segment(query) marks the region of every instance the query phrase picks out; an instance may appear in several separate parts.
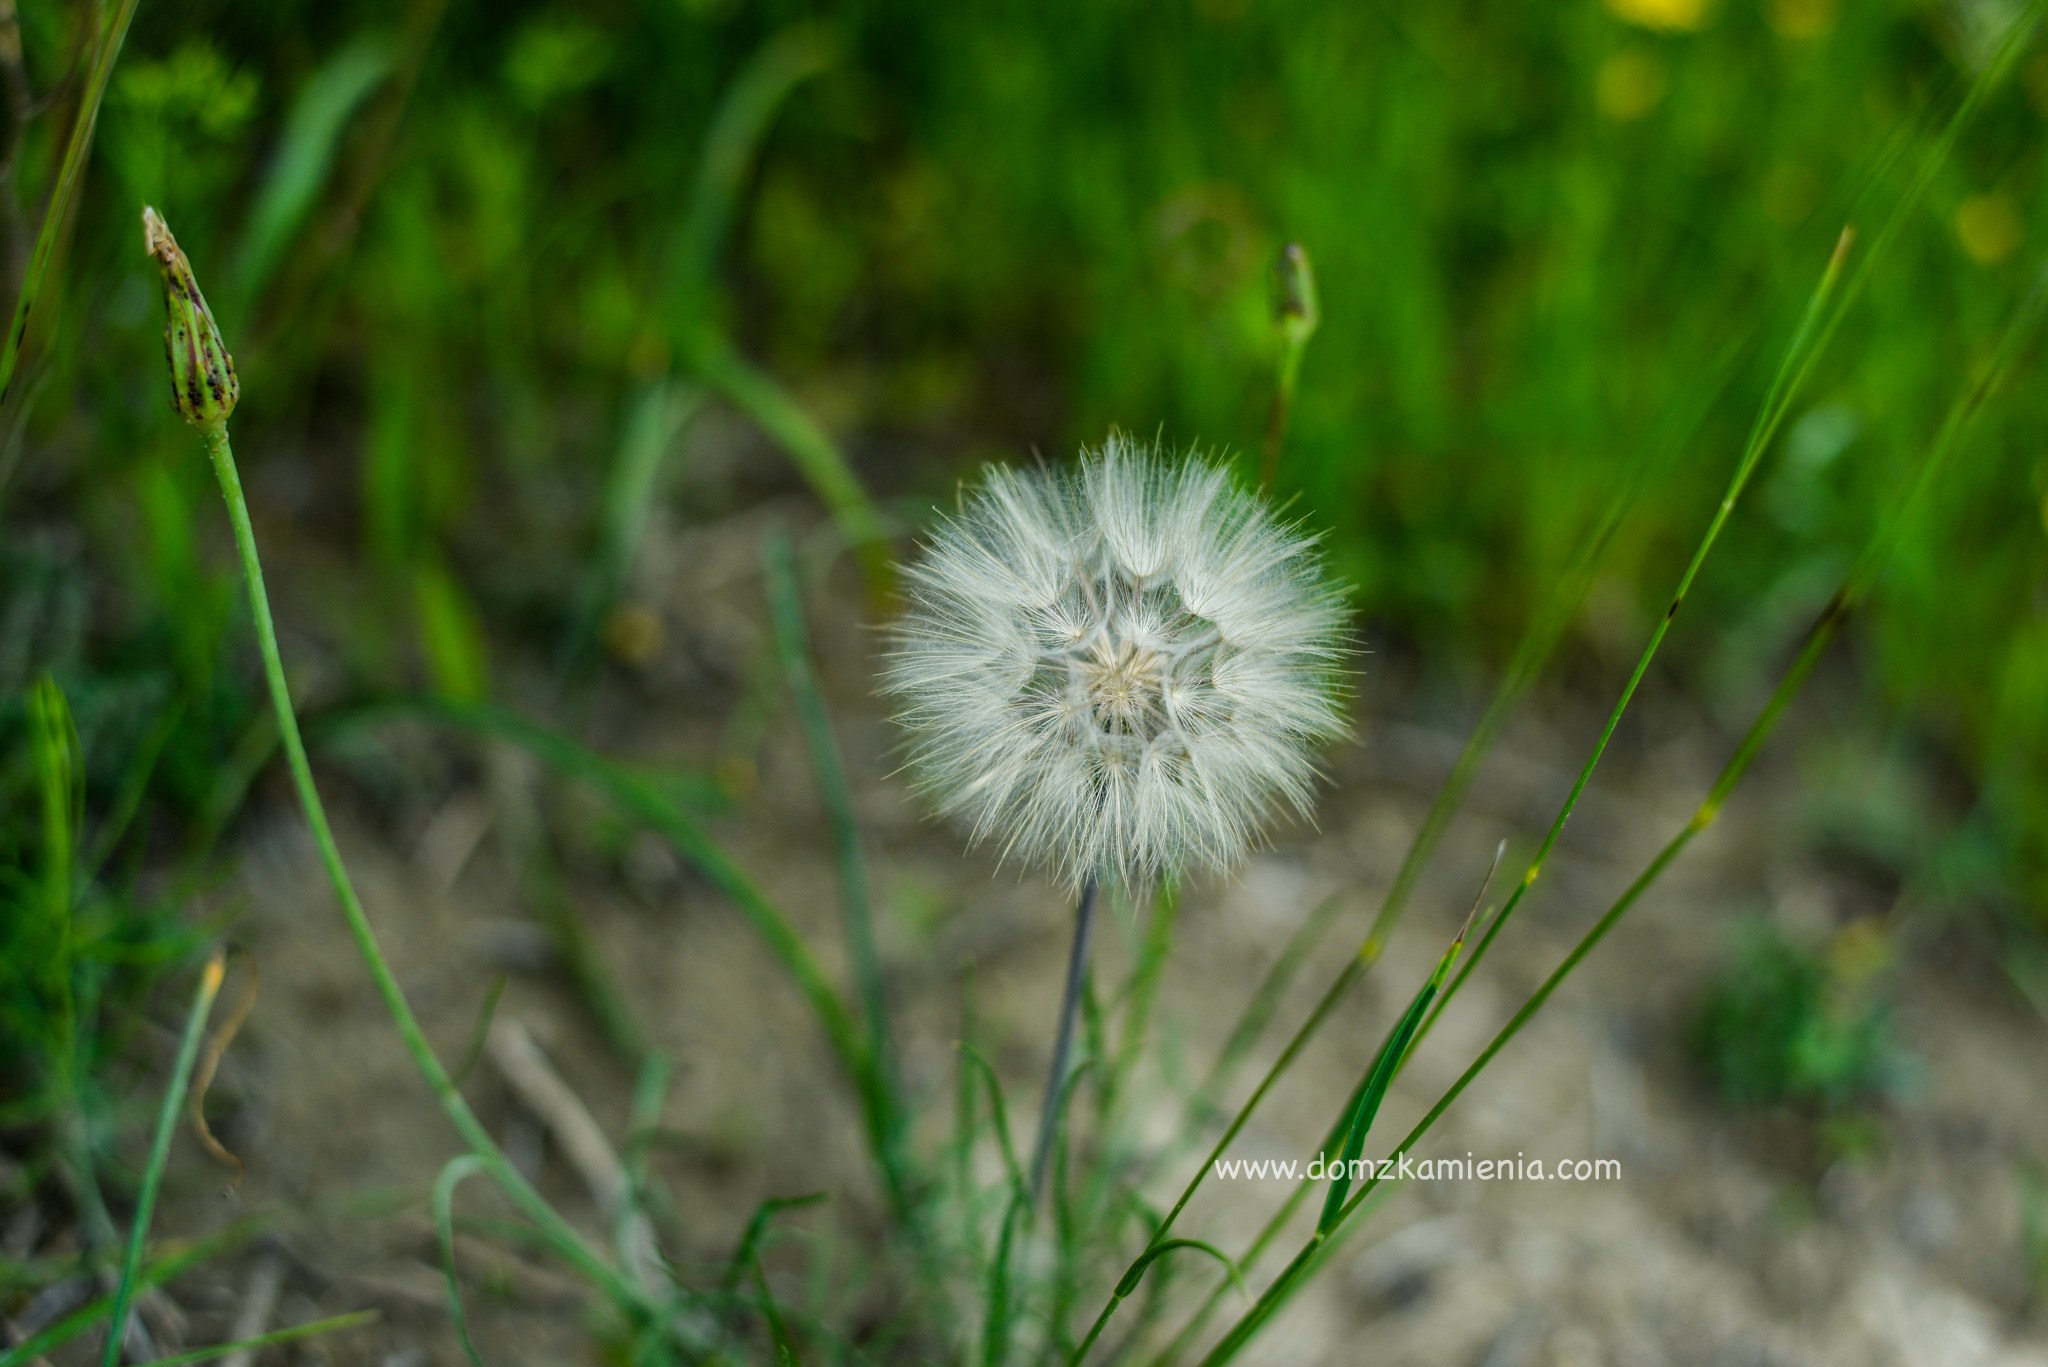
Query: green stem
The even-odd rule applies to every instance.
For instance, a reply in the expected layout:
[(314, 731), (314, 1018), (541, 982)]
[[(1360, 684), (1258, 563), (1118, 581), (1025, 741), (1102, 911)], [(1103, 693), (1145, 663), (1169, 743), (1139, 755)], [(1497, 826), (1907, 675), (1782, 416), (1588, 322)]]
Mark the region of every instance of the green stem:
[(121, 1275), (114, 1298), (103, 1362), (106, 1367), (119, 1367), (132, 1300), (137, 1286), (149, 1227), (176, 1126), (204, 1032), (204, 1024), (223, 979), (224, 959), (218, 952), (205, 964), (199, 988), (194, 996), (157, 1123), (127, 1243)]
[(1767, 449), (1789, 413), (1793, 401), (1830, 338), (1847, 300), (1830, 315), (1827, 307), (1836, 294), (1854, 235), (1845, 229), (1809, 303), (1720, 502), (1613, 708), (1530, 864), (1423, 1025), (1417, 1044), (1426, 1038), (1446, 1008), (1472, 974), (1543, 869), (1699, 573)]
[(545, 1233), (553, 1245), (585, 1275), (619, 1301), (638, 1303), (637, 1289), (597, 1253), (511, 1164), (466, 1102), (432, 1048), (378, 944), (375, 933), (343, 863), (314, 780), (287, 685), (254, 534), (225, 424), (204, 429), (205, 442), (230, 516), (271, 700), (300, 804), (354, 940), (379, 995), (417, 1067), (457, 1132), (519, 1209)]

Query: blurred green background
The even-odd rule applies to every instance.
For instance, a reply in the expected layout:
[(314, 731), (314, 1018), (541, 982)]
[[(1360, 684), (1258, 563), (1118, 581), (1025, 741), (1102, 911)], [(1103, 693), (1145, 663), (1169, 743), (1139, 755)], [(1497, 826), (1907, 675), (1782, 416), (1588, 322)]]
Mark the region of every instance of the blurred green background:
[[(1609, 696), (1716, 503), (1784, 344), (1844, 224), (1871, 231), (1914, 173), (2012, 7), (1996, 3), (1644, 0), (1553, 4), (740, 4), (735, 1), (142, 4), (110, 85), (76, 217), (30, 326), (0, 465), (0, 705), (11, 802), (28, 794), (29, 682), (52, 670), (79, 720), (91, 802), (139, 801), (201, 848), (231, 812), (262, 745), (248, 648), (205, 461), (162, 400), (160, 297), (136, 225), (146, 201), (175, 226), (217, 310), (245, 382), (236, 430), (262, 536), (283, 571), (287, 635), (326, 646), (310, 703), (402, 687), (499, 694), (508, 661), (552, 658), (622, 582), (603, 551), (672, 486), (653, 466), (693, 460), (693, 428), (668, 440), (707, 375), (712, 405), (768, 431), (674, 511), (687, 523), (805, 484), (781, 446), (831, 437), (899, 528), (980, 460), (1064, 456), (1115, 426), (1230, 452), (1255, 472), (1273, 388), (1272, 260), (1287, 241), (1307, 247), (1322, 299), (1277, 486), (1304, 519), (1326, 528), (1374, 649), (1464, 698), (1497, 670), (1619, 488), (1643, 487), (1577, 623), (1566, 685)], [(1772, 454), (1671, 641), (1671, 675), (1716, 717), (1751, 707), (2028, 286), (2041, 258), (2048, 58), (2030, 51), (1943, 162)], [(1847, 711), (1921, 794), (1849, 820), (1851, 838), (1902, 871), (1942, 853), (1972, 898), (2039, 908), (2048, 874), (2048, 395), (2031, 375), (1995, 401), (1855, 634)], [(4, 244), (18, 275), (78, 100), (99, 6), (30, 2), (18, 15), (29, 96), (9, 122)], [(1851, 798), (1885, 786), (1850, 771)]]

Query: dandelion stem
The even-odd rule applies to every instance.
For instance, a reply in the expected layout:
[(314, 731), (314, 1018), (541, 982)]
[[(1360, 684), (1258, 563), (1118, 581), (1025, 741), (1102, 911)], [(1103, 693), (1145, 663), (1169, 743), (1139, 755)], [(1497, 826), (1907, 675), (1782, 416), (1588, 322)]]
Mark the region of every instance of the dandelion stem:
[(1075, 1028), (1085, 977), (1098, 891), (1098, 880), (1092, 877), (1083, 886), (1075, 916), (1075, 925), (1053, 1058), (1045, 1091), (1031, 1171), (1029, 1192), (1030, 1208), (1035, 1209), (1042, 1192), (1064, 1101)]

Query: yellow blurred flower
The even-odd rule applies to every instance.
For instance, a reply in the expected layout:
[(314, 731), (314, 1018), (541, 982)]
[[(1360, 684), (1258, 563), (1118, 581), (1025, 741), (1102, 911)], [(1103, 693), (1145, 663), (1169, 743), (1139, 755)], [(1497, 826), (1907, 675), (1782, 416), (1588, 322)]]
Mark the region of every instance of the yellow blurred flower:
[(1711, 7), (1708, 0), (1605, 0), (1608, 10), (1623, 21), (1642, 27), (1665, 31), (1690, 32), (1704, 27)]
[(2024, 241), (2025, 229), (2017, 207), (2009, 196), (1994, 192), (1965, 198), (1958, 207), (1954, 219), (1954, 230), (1965, 252), (1980, 264), (1995, 265), (2011, 257)]
[(1596, 101), (1601, 113), (1614, 120), (1624, 122), (1640, 119), (1652, 111), (1663, 98), (1666, 82), (1664, 65), (1655, 54), (1638, 49), (1628, 49), (1609, 57), (1601, 66), (1596, 77)]
[(1796, 40), (1809, 40), (1823, 36), (1833, 28), (1839, 13), (1839, 0), (1770, 0), (1767, 9), (1767, 18), (1773, 30), (1783, 37)]

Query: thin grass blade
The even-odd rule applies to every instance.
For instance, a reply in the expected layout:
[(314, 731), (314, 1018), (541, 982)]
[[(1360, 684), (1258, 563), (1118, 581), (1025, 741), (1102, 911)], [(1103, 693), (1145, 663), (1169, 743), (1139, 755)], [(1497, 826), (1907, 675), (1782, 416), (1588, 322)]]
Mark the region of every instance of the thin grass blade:
[(449, 1161), (437, 1177), (432, 1190), (432, 1212), (435, 1226), (438, 1252), (446, 1288), (450, 1316), (460, 1345), (474, 1367), (484, 1367), (483, 1361), (470, 1336), (460, 1290), (458, 1272), (455, 1260), (453, 1203), (456, 1190), (464, 1179), (486, 1173), (488, 1169), (483, 1160), (472, 1154), (465, 1154)]
[(1021, 1186), (1006, 1209), (988, 1276), (983, 1301), (986, 1308), (980, 1358), (982, 1367), (1000, 1367), (1007, 1361), (1011, 1346), (1012, 1295), (1011, 1261), (1016, 1233), (1021, 1223), (1028, 1222), (1031, 1205), (1028, 1190)]
[(579, 666), (600, 633), (603, 620), (625, 594), (668, 457), (703, 402), (701, 389), (666, 376), (645, 384), (632, 399), (603, 493), (597, 543), (585, 575), (580, 604), (564, 649), (561, 668), (566, 672)]
[(141, 1367), (178, 1367), (211, 1360), (241, 1352), (253, 1352), (265, 1348), (346, 1331), (377, 1322), (382, 1316), (378, 1310), (362, 1310), (328, 1317), (302, 1324), (278, 1329), (262, 1335), (207, 1347), (153, 1360)]
[(824, 29), (800, 24), (771, 38), (731, 83), (708, 129), (687, 214), (677, 236), (668, 279), (669, 314), (680, 350), (689, 351), (707, 324), (714, 271), (741, 191), (776, 112), (796, 87), (829, 67), (836, 55), (836, 46)]
[(132, 1222), (119, 1281), (112, 1304), (103, 1362), (106, 1367), (118, 1367), (126, 1334), (129, 1313), (138, 1285), (149, 1226), (187, 1089), (205, 1032), (205, 1025), (225, 974), (225, 952), (217, 951), (206, 961), (193, 997), (159, 1115)]
[(871, 592), (880, 595), (890, 582), (891, 569), (886, 542), (890, 531), (839, 446), (780, 383), (722, 343), (708, 347), (697, 360), (696, 373), (708, 385), (760, 427), (789, 456), (835, 518), (847, 543), (854, 549)]
[[(105, 92), (140, 0), (121, 0), (107, 15), (33, 248), (9, 329), (0, 348), (0, 415), (9, 412), (17, 397), (14, 385), (30, 319), (40, 298), (44, 279), (63, 236), (69, 231), (79, 186), (87, 162)], [(5, 484), (6, 463), (0, 460), (0, 486)]]
[(374, 37), (361, 37), (350, 43), (318, 69), (295, 98), (276, 151), (249, 216), (231, 282), (232, 316), (242, 317), (269, 282), (287, 247), (304, 223), (329, 172), (350, 119), (395, 67), (396, 54), (390, 42)]
[(764, 567), (776, 644), (830, 829), (839, 879), (845, 934), (858, 997), (865, 1017), (867, 1052), (872, 1068), (862, 1084), (869, 1095), (870, 1138), (892, 1202), (900, 1214), (906, 1212), (912, 1199), (904, 1149), (902, 1101), (874, 928), (869, 876), (851, 790), (818, 679), (811, 662), (794, 551), (786, 536), (771, 536), (764, 550)]
[(1028, 1183), (1014, 1147), (1001, 1085), (992, 1066), (974, 1046), (963, 1041), (958, 1046), (964, 1066), (971, 1067), (983, 1080), (989, 1100), (992, 1118), (1005, 1168), (1015, 1195), (1028, 1193)]
[(1441, 987), (1464, 942), (1462, 932), (1440, 958), (1432, 972), (1378, 1052), (1344, 1128), (1345, 1135), (1339, 1153), (1339, 1170), (1332, 1182), (1316, 1228), (1319, 1235), (1325, 1235), (1336, 1222), (1351, 1185), (1350, 1168), (1361, 1156), (1364, 1142), (1401, 1060), (1414, 1040), (1428, 1006)]

